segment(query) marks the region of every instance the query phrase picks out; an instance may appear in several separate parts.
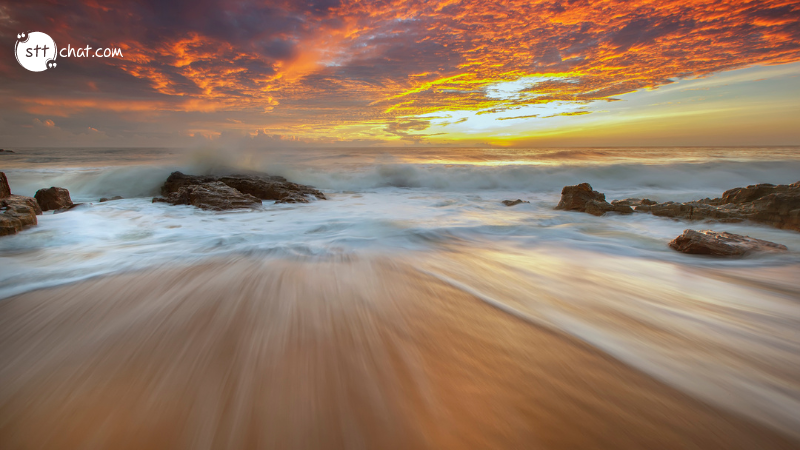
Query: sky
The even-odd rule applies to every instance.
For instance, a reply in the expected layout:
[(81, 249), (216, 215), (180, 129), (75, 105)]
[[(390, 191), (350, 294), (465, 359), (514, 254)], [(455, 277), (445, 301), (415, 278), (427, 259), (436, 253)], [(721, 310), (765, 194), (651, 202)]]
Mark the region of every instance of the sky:
[[(137, 146), (176, 147), (246, 141), (256, 145), (287, 147), (334, 146), (488, 146), (511, 147), (596, 146), (800, 145), (800, 1), (604, 0), (487, 1), (483, 0), (365, 1), (339, 0), (276, 1), (160, 0), (104, 1), (30, 0), (0, 5), (0, 147)], [(46, 32), (60, 48), (119, 48), (123, 57), (58, 57), (56, 68), (30, 73), (16, 61), (14, 48), (18, 32)]]

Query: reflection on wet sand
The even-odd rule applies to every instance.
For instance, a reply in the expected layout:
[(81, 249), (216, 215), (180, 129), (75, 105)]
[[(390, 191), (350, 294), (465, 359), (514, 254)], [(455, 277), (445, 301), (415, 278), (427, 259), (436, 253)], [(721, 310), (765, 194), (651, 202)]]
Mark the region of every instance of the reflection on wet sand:
[(193, 267), (164, 268), (91, 280), (73, 285), (23, 294), (0, 302), (0, 442), (2, 449), (112, 448), (116, 449), (359, 448), (437, 449), (604, 448), (612, 449), (703, 448), (737, 449), (796, 448), (797, 443), (759, 424), (708, 405), (627, 366), (579, 340), (508, 315), (402, 260), (365, 257), (332, 261), (292, 261), (220, 260)]

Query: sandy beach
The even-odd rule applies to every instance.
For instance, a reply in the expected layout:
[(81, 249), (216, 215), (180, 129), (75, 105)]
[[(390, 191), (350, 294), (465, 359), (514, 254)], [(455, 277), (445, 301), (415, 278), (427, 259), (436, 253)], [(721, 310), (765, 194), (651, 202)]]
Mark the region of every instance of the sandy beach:
[(605, 448), (610, 449), (782, 449), (797, 448), (798, 443), (768, 428), (695, 399), (621, 363), (590, 346), (561, 333), (526, 323), (418, 270), (403, 260), (367, 257), (320, 261), (217, 260), (196, 266), (158, 268), (30, 292), (0, 301), (0, 447), (7, 449), (226, 449), (450, 448), (537, 449)]

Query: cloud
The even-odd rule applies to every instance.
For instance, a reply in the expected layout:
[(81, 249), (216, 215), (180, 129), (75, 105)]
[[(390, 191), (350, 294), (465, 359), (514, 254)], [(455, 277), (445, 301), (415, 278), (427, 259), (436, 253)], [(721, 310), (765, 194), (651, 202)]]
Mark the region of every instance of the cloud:
[[(29, 121), (40, 115), (68, 118), (62, 126), (77, 132), (100, 122), (109, 134), (187, 135), (198, 130), (210, 136), (231, 129), (267, 130), (269, 135), (298, 136), (311, 142), (323, 141), (419, 138), (426, 122), (414, 117), (445, 111), (497, 112), (551, 102), (574, 102), (576, 106), (647, 88), (656, 89), (684, 77), (698, 77), (755, 64), (782, 64), (800, 60), (800, 4), (783, 0), (743, 1), (686, 0), (528, 1), (487, 2), (480, 0), (382, 0), (367, 3), (353, 0), (269, 1), (184, 0), (172, 2), (136, 0), (122, 4), (104, 0), (51, 2), (34, 0), (0, 8), (0, 23), (14, 25), (0, 30), (0, 39), (9, 43), (20, 30), (41, 30), (51, 35), (59, 46), (123, 47), (125, 58), (64, 58), (56, 69), (31, 76), (8, 54), (0, 60), (0, 117), (18, 116)], [(549, 78), (507, 96), (492, 95), (490, 87), (532, 77)]]

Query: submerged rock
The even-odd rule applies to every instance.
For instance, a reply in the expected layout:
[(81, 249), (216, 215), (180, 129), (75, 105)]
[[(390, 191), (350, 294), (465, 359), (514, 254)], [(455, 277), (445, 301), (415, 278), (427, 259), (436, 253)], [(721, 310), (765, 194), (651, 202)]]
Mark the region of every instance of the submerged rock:
[(0, 154), (4, 153), (8, 154), (12, 154), (15, 153), (14, 151), (10, 150), (8, 150), (0, 149)]
[(628, 206), (632, 208), (638, 206), (644, 206), (656, 204), (657, 202), (649, 199), (629, 198), (622, 200), (614, 200), (610, 203), (615, 206)]
[(677, 237), (669, 243), (670, 247), (683, 253), (730, 257), (739, 257), (755, 252), (780, 252), (787, 251), (787, 247), (780, 244), (736, 234), (709, 230), (698, 231), (687, 229), (682, 235)]
[(70, 197), (69, 191), (67, 189), (58, 187), (52, 187), (38, 190), (34, 196), (43, 211), (69, 209), (73, 207), (74, 205)]
[(320, 191), (312, 187), (290, 182), (279, 176), (271, 176), (263, 174), (215, 176), (207, 175), (203, 176), (187, 175), (180, 172), (172, 172), (161, 189), (162, 195), (167, 196), (178, 191), (182, 188), (192, 186), (205, 185), (211, 183), (221, 183), (235, 190), (241, 194), (247, 194), (262, 200), (274, 200), (278, 203), (309, 203), (311, 196), (322, 200), (326, 199), (325, 195)]
[(237, 190), (221, 182), (214, 181), (200, 184), (183, 186), (172, 192), (163, 198), (158, 197), (153, 199), (153, 203), (160, 202), (164, 202), (176, 205), (192, 205), (203, 209), (220, 211), (234, 209), (249, 208), (262, 203), (260, 199), (248, 194), (244, 194)]
[(66, 212), (76, 208), (84, 205), (84, 203), (73, 203), (72, 205), (62, 208), (53, 211), (53, 214), (58, 214)]
[(524, 203), (530, 203), (529, 201), (525, 201), (520, 199), (515, 199), (517, 200), (503, 200), (502, 202), (504, 205), (508, 207), (513, 206)]
[(38, 224), (36, 215), (43, 214), (35, 198), (11, 194), (7, 179), (4, 173), (0, 172), (0, 236), (15, 234), (26, 227)]
[(115, 196), (111, 198), (104, 197), (99, 199), (99, 201), (100, 203), (110, 201), (119, 200), (124, 198), (120, 196)]
[(624, 214), (630, 214), (634, 211), (629, 205), (623, 204), (610, 204), (605, 199), (605, 195), (592, 189), (591, 185), (587, 183), (583, 183), (578, 185), (567, 186), (562, 189), (562, 195), (560, 201), (554, 209), (561, 210), (585, 212), (593, 215), (600, 216), (608, 212), (616, 212)]
[(562, 198), (556, 209), (562, 209), (582, 211), (597, 215), (612, 210), (623, 212), (622, 208), (632, 208), (636, 212), (646, 212), (657, 216), (691, 220), (712, 220), (720, 222), (739, 222), (747, 220), (772, 226), (778, 228), (800, 231), (800, 182), (787, 185), (760, 184), (728, 190), (719, 198), (708, 198), (687, 202), (657, 202), (647, 199), (628, 199), (613, 201), (610, 209), (603, 194), (592, 190), (587, 183), (575, 186), (566, 186), (562, 192)]

